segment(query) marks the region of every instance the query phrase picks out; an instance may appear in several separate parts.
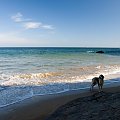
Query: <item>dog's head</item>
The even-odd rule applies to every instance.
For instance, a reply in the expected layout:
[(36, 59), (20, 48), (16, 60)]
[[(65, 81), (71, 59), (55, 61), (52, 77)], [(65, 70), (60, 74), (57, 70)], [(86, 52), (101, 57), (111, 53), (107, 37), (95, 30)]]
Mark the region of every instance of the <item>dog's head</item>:
[(103, 77), (105, 76), (101, 75), (98, 77), (103, 80), (105, 78)]

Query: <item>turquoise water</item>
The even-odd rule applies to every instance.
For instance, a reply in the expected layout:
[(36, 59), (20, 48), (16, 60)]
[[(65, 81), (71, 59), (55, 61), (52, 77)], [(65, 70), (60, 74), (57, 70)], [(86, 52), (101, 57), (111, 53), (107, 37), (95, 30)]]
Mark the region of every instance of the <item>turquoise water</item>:
[[(120, 49), (113, 49), (107, 48), (109, 49), (104, 48), (100, 49), (102, 48), (0, 48), (0, 66), (1, 70), (0, 72), (7, 73), (28, 73), (51, 72), (56, 71), (57, 69), (69, 67), (92, 65), (98, 64), (102, 63), (103, 64), (107, 64), (109, 61), (109, 64), (119, 63), (120, 51)], [(95, 54), (96, 50), (97, 52), (98, 50), (102, 50), (106, 53), (101, 55), (99, 54)], [(108, 60), (111, 59), (110, 61)]]
[[(24, 99), (30, 97), (34, 95), (52, 94), (65, 91), (68, 90), (76, 89), (88, 87), (90, 86), (91, 78), (100, 74), (106, 75), (113, 74), (120, 72), (120, 48), (0, 48), (0, 86), (1, 84), (0, 90), (1, 94), (0, 95), (0, 106), (4, 106)], [(95, 52), (99, 50), (102, 50), (106, 53), (102, 54), (98, 54)]]

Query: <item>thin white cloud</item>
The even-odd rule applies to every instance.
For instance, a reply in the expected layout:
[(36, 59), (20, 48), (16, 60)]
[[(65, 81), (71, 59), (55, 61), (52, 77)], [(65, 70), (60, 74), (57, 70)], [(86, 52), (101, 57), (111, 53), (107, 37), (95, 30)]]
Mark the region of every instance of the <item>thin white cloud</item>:
[(18, 13), (12, 16), (11, 15), (11, 19), (15, 22), (20, 24), (26, 29), (38, 29), (39, 28), (48, 30), (52, 30), (55, 28), (53, 26), (48, 24), (44, 24), (40, 22), (36, 22), (31, 19), (25, 18), (23, 16), (19, 11)]
[(23, 23), (25, 24), (23, 25), (25, 29), (35, 29), (39, 28), (43, 29), (52, 30), (54, 29), (52, 25), (45, 25), (40, 22), (25, 22), (27, 23)]
[(53, 30), (55, 28), (51, 25), (42, 25), (42, 28), (50, 30)]
[(11, 19), (15, 22), (21, 22), (22, 20), (23, 15), (21, 13), (17, 13), (16, 15), (11, 16)]
[(17, 23), (22, 22), (30, 21), (32, 19), (24, 18), (23, 19), (23, 15), (19, 12), (15, 15), (11, 16), (11, 19), (15, 22), (19, 22)]
[(42, 23), (38, 22), (28, 22), (24, 23), (24, 28), (27, 29), (36, 29), (41, 27)]

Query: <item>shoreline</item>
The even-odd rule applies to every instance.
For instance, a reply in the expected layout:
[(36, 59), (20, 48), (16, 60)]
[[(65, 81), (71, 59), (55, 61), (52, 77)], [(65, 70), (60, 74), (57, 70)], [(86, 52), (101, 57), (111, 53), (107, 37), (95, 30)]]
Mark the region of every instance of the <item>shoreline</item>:
[[(27, 97), (22, 99), (15, 102), (10, 103), (5, 105), (0, 106), (0, 109), (8, 106), (16, 104), (23, 101), (27, 99), (29, 99), (36, 96), (42, 96), (40, 97), (45, 96), (46, 96), (58, 94), (62, 94), (63, 92), (63, 94), (67, 92), (76, 91), (83, 91), (88, 89), (91, 87), (82, 87), (80, 88), (72, 89), (68, 89), (54, 93), (42, 94), (37, 94), (30, 96)], [(120, 76), (119, 78), (120, 74), (120, 73), (116, 73), (118, 74), (110, 74), (105, 76), (106, 78), (105, 82), (106, 82), (104, 86), (109, 85), (110, 86), (115, 83), (116, 84), (117, 82), (120, 86)]]
[[(6, 104), (1, 105), (3, 104), (1, 104), (0, 108), (3, 108), (11, 105), (16, 104), (27, 99), (29, 99), (36, 96), (46, 96), (51, 95), (58, 94), (71, 91), (78, 90), (84, 90), (89, 88), (89, 87), (91, 83), (89, 81), (88, 83), (89, 85), (88, 87), (88, 85), (86, 86), (85, 86), (79, 88), (74, 88), (70, 89), (72, 88), (68, 89), (70, 88), (61, 91), (57, 91), (52, 93), (43, 94), (45, 93), (41, 94), (42, 93), (38, 94), (40, 93), (36, 94), (33, 94), (26, 97), (23, 96), (23, 99), (20, 95), (21, 98), (17, 101), (14, 101), (10, 103)], [(104, 85), (110, 84), (108, 85), (115, 83), (119, 83), (120, 85), (120, 72), (115, 73), (117, 74), (111, 74), (105, 75), (105, 80)], [(79, 85), (80, 83), (81, 85), (82, 86), (82, 84), (81, 83), (82, 82), (78, 82)], [(72, 84), (77, 84), (78, 83), (71, 83)], [(29, 90), (28, 92), (30, 92)], [(17, 97), (19, 97), (18, 95)]]
[[(45, 118), (47, 116), (45, 115), (49, 116), (50, 113), (54, 112), (54, 110), (55, 110), (60, 106), (70, 101), (71, 100), (72, 100), (81, 96), (81, 94), (85, 94), (83, 93), (88, 91), (89, 90), (84, 91), (86, 90), (71, 90), (73, 91), (68, 91), (61, 93), (48, 95), (44, 95), (40, 96), (41, 95), (34, 96), (30, 98), (24, 100), (10, 105), (2, 108), (0, 108), (0, 120), (17, 120), (15, 119), (20, 120), (25, 120), (29, 119), (33, 120), (38, 117), (39, 117), (39, 115), (41, 120)], [(31, 110), (29, 113), (27, 112), (31, 109), (33, 109), (32, 114), (34, 115), (31, 115)], [(24, 116), (22, 119), (21, 116)], [(27, 114), (23, 114), (26, 112)], [(41, 115), (40, 117), (40, 113), (41, 111)], [(45, 109), (42, 108), (46, 107), (45, 108)], [(28, 111), (26, 111), (27, 109)], [(35, 110), (35, 114), (34, 112)], [(46, 114), (47, 112), (48, 114)], [(16, 116), (13, 116), (14, 115)]]
[[(33, 120), (44, 120), (58, 108), (62, 105), (63, 105), (70, 101), (80, 97), (90, 96), (99, 90), (97, 89), (99, 88), (95, 87), (94, 92), (90, 92), (88, 87), (88, 89), (73, 90), (60, 93), (47, 95), (37, 95), (18, 102), (7, 106), (5, 107), (0, 108), (0, 120)], [(106, 84), (103, 89), (103, 91), (108, 92), (115, 92), (120, 91), (120, 83), (114, 83), (110, 84)]]

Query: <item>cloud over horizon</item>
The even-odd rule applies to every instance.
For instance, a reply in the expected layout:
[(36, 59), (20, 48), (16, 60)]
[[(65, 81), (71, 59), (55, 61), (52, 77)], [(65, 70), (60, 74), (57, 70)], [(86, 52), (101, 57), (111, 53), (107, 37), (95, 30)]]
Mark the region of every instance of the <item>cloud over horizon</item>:
[(11, 15), (11, 19), (15, 22), (24, 22), (31, 21), (31, 19), (28, 19), (27, 17), (27, 19), (23, 17), (23, 16), (19, 11), (18, 13), (12, 16)]
[(39, 28), (48, 30), (52, 30), (55, 28), (53, 26), (48, 24), (44, 24), (40, 22), (36, 22), (31, 19), (27, 18), (24, 18), (22, 13), (19, 12), (15, 14), (16, 15), (11, 16), (11, 19), (16, 23), (22, 24), (20, 23), (22, 23), (23, 28), (28, 29), (38, 29)]
[(24, 23), (24, 28), (27, 29), (36, 29), (41, 27), (42, 23), (38, 22), (28, 22)]

